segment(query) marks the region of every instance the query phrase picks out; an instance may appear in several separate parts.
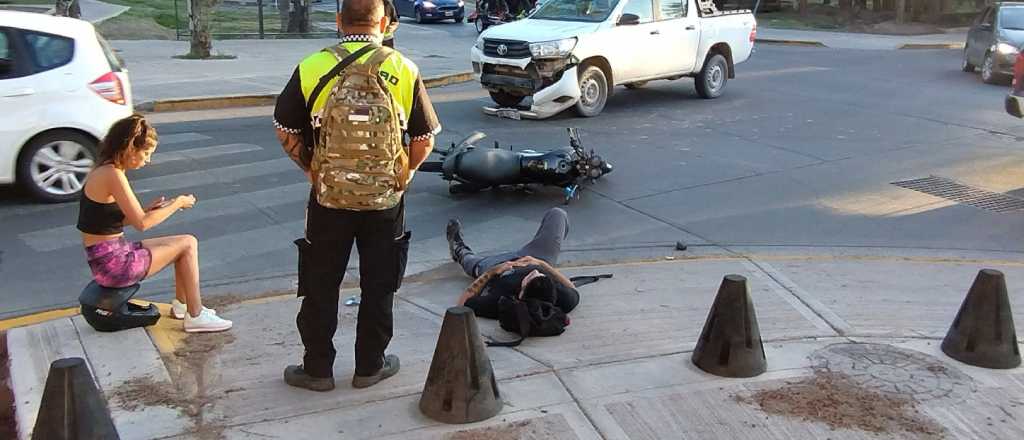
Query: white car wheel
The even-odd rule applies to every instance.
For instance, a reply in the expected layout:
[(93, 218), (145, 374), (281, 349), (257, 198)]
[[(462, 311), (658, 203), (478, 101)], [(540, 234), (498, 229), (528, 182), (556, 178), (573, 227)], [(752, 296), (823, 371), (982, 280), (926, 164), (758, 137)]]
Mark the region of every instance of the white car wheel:
[(84, 185), (86, 176), (96, 164), (96, 142), (80, 133), (62, 130), (48, 133), (33, 140), (23, 152), (20, 159), (18, 180), (34, 197), (49, 202), (65, 202), (77, 198)]

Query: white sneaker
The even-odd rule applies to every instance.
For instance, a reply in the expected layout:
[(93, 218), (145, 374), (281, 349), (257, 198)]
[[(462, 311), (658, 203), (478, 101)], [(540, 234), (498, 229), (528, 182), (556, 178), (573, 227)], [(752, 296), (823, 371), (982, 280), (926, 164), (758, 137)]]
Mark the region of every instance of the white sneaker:
[(208, 309), (204, 309), (198, 316), (194, 318), (190, 315), (186, 314), (184, 321), (184, 331), (188, 333), (215, 332), (225, 331), (231, 328), (233, 324), (232, 321), (223, 319), (212, 313)]
[[(187, 305), (180, 302), (175, 298), (171, 304), (171, 314), (174, 319), (183, 320), (187, 314)], [(217, 314), (216, 310), (203, 307), (203, 309), (215, 315)]]

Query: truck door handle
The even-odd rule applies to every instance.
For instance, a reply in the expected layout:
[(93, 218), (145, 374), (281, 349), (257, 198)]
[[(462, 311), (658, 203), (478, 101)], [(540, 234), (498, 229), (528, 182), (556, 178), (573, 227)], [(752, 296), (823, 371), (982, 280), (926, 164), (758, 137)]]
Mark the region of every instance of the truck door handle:
[(695, 30), (695, 26), (694, 25), (690, 25), (685, 28), (687, 30)]
[(35, 94), (35, 90), (31, 88), (23, 88), (25, 89), (20, 89), (7, 92), (2, 97), (13, 97), (26, 96)]
[(650, 35), (660, 35), (660, 31), (658, 30), (654, 30), (650, 32)]

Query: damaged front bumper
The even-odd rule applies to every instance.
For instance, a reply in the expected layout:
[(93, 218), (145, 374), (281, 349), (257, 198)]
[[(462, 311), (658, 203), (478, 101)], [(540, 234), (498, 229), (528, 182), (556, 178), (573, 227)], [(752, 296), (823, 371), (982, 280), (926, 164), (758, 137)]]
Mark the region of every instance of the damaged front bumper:
[[(518, 114), (524, 118), (535, 119), (544, 119), (555, 115), (576, 104), (580, 97), (577, 73), (577, 61), (571, 56), (563, 59), (537, 60), (530, 58), (515, 59), (490, 57), (474, 46), (471, 53), (474, 73), (484, 88), (491, 92), (498, 92), (531, 98), (529, 109), (525, 110), (519, 109)], [(486, 114), (497, 115), (502, 108), (498, 106), (488, 106), (483, 109)]]

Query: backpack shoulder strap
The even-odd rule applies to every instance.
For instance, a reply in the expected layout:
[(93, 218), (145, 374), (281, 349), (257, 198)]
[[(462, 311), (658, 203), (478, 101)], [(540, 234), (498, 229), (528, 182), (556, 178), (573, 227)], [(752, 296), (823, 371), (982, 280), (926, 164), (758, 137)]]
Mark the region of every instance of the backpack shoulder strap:
[(520, 345), (526, 338), (529, 334), (531, 329), (531, 322), (528, 307), (526, 302), (516, 300), (514, 306), (517, 320), (519, 324), (519, 336), (517, 340), (506, 342), (491, 340), (486, 341), (486, 346), (503, 347), (515, 347)]
[(394, 49), (385, 46), (381, 46), (375, 51), (366, 62), (360, 64), (355, 68), (358, 68), (372, 76), (377, 76), (381, 67), (391, 55), (395, 53)]
[[(346, 56), (333, 68), (327, 73), (321, 77), (318, 83), (311, 93), (306, 104), (307, 112), (311, 113), (318, 97), (323, 90), (330, 81), (337, 76), (346, 68), (361, 57), (377, 47), (373, 44), (369, 44)], [(348, 52), (339, 45), (337, 45), (327, 49), (337, 56)]]
[(609, 279), (614, 276), (611, 274), (600, 274), (602, 275), (582, 276), (571, 277), (570, 280), (574, 285), (576, 287), (580, 287), (600, 281), (602, 279)]

